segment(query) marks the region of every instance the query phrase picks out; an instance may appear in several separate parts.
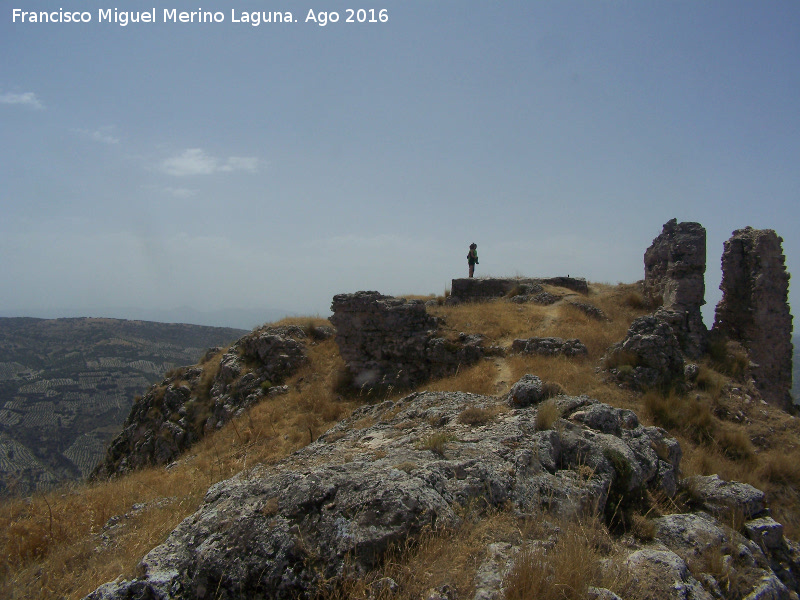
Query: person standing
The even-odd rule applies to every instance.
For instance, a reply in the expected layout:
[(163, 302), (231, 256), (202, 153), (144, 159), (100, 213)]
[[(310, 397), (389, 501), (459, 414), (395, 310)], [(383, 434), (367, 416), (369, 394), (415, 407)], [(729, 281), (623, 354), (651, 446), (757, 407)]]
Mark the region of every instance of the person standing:
[(469, 277), (473, 279), (475, 265), (478, 264), (477, 244), (473, 243), (469, 246), (469, 251), (467, 256), (468, 260), (469, 270)]

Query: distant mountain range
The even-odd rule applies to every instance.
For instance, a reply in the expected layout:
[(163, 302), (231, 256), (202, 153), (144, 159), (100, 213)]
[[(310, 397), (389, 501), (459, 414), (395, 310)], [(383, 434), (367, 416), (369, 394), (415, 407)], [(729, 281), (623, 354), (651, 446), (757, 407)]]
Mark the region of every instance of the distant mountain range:
[(242, 329), (98, 318), (37, 319), (33, 318), (0, 318), (0, 493), (9, 489), (25, 493), (63, 481), (81, 478), (90, 472), (102, 458), (106, 443), (116, 434), (130, 410), (134, 397), (164, 377), (164, 373), (172, 367), (196, 363), (208, 348), (231, 343), (247, 332)]
[(265, 323), (277, 321), (287, 316), (296, 316), (293, 312), (281, 309), (270, 308), (260, 309), (224, 309), (204, 311), (185, 306), (171, 309), (147, 309), (131, 307), (106, 307), (87, 309), (61, 308), (33, 310), (26, 309), (8, 310), (0, 310), (0, 317), (29, 317), (49, 319), (85, 317), (96, 317), (135, 320), (164, 323), (181, 323), (217, 327), (226, 327), (250, 330)]

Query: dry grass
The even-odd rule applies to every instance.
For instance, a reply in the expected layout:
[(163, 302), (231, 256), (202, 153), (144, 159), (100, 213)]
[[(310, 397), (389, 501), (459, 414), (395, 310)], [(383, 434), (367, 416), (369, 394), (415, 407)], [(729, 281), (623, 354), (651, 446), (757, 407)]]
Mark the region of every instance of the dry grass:
[[(486, 546), (492, 542), (505, 540), (520, 543), (520, 523), (510, 512), (502, 511), (486, 512), (470, 505), (462, 509), (460, 523), (456, 528), (427, 529), (415, 540), (408, 540), (390, 550), (379, 568), (365, 577), (357, 574), (319, 592), (316, 597), (320, 600), (345, 600), (353, 598), (373, 598), (377, 600), (416, 600), (427, 597), (429, 590), (447, 585), (460, 599), (474, 596), (474, 577), (477, 566), (484, 557)], [(395, 581), (400, 588), (395, 592), (380, 588), (380, 581), (388, 577)]]
[(446, 444), (454, 440), (454, 436), (451, 434), (443, 432), (436, 432), (424, 438), (417, 444), (417, 448), (421, 450), (429, 450), (440, 456), (444, 456), (445, 452)]
[(554, 401), (550, 400), (546, 400), (537, 406), (535, 420), (535, 428), (539, 431), (553, 429), (556, 423), (561, 416), (561, 413)]
[(520, 553), (504, 583), (506, 600), (581, 600), (586, 598), (589, 586), (604, 587), (622, 593), (627, 586), (627, 575), (621, 567), (614, 568), (614, 562), (603, 564), (601, 560), (611, 547), (610, 538), (604, 526), (596, 519), (585, 519), (558, 523), (558, 539), (552, 547), (538, 545)]
[(495, 408), (489, 409), (477, 406), (471, 406), (462, 411), (459, 415), (458, 420), (461, 423), (473, 426), (477, 426), (484, 425), (492, 420), (499, 411)]
[(508, 345), (514, 338), (549, 337), (578, 338), (588, 347), (590, 360), (599, 358), (611, 344), (623, 338), (632, 320), (647, 311), (632, 308), (621, 303), (621, 297), (628, 292), (618, 287), (599, 284), (592, 284), (588, 297), (577, 295), (570, 290), (546, 287), (551, 292), (580, 300), (598, 307), (609, 317), (609, 321), (596, 321), (568, 302), (561, 302), (548, 306), (542, 306), (534, 303), (516, 304), (503, 298), (479, 303), (467, 303), (454, 306), (430, 307), (429, 312), (445, 319), (447, 329), (453, 332), (480, 333), (487, 337), (493, 344)]
[(459, 369), (455, 375), (431, 382), (424, 387), (429, 391), (446, 391), (457, 390), (465, 392), (487, 395), (495, 394), (495, 383), (498, 371), (493, 361), (483, 360), (473, 365)]

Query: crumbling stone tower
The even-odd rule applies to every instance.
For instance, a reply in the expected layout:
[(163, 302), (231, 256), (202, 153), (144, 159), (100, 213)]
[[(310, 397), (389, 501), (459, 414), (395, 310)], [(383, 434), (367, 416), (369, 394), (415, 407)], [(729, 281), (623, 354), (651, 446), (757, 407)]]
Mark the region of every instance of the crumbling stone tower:
[(644, 256), (645, 273), (644, 286), (645, 295), (652, 300), (660, 300), (662, 307), (657, 316), (671, 325), (684, 353), (693, 358), (699, 358), (706, 349), (708, 331), (702, 319), (701, 308), (705, 303), (704, 294), (705, 290), (704, 277), (706, 266), (706, 229), (697, 222), (678, 222), (673, 218), (663, 226), (662, 233), (654, 239)]
[(748, 227), (733, 232), (732, 238), (725, 242), (722, 258), (722, 281), (720, 287), (724, 295), (716, 308), (714, 329), (739, 342), (747, 349), (754, 366), (752, 373), (756, 385), (765, 400), (784, 409), (791, 408), (792, 365), (793, 345), (791, 340), (792, 322), (788, 301), (789, 274), (786, 270), (781, 238), (772, 230), (759, 230)]

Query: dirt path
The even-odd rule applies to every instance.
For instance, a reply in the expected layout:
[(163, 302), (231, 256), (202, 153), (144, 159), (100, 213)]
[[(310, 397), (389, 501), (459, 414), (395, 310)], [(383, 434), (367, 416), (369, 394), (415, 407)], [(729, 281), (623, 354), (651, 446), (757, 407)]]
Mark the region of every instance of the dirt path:
[(501, 394), (508, 390), (512, 384), (512, 375), (511, 370), (505, 357), (499, 357), (495, 359), (495, 365), (497, 368), (497, 374), (495, 377), (494, 384), (495, 394)]
[[(559, 308), (566, 303), (566, 298), (576, 296), (578, 294), (567, 294), (552, 305), (548, 306), (543, 320), (530, 332), (529, 336), (532, 337), (538, 335), (547, 335), (547, 331), (557, 320), (556, 316)], [(494, 385), (495, 393), (499, 394), (507, 391), (514, 382), (512, 379), (513, 375), (505, 357), (497, 357), (494, 364), (497, 368), (497, 374), (494, 380)], [(510, 353), (511, 346), (515, 336), (508, 336), (498, 340), (498, 344)]]

